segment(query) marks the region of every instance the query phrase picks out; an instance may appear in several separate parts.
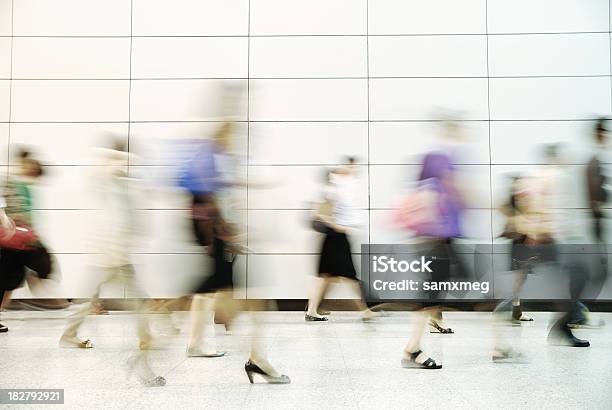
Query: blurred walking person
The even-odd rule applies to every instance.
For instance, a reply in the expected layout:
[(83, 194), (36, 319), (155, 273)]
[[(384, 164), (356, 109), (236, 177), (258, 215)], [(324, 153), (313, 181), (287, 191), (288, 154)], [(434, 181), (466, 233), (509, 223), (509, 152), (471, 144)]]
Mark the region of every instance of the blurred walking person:
[(314, 215), (315, 225), (324, 235), (318, 267), (318, 276), (309, 299), (305, 317), (305, 321), (328, 321), (327, 317), (319, 313), (319, 306), (331, 284), (336, 281), (348, 282), (358, 296), (354, 301), (357, 308), (361, 313), (363, 320), (369, 320), (376, 315), (367, 306), (361, 281), (357, 277), (357, 273), (353, 262), (349, 235), (357, 230), (362, 222), (359, 217), (357, 201), (358, 189), (358, 181), (356, 174), (355, 158), (349, 157), (346, 161), (345, 165), (335, 169), (329, 173), (329, 180), (324, 189), (323, 201)]
[[(254, 311), (263, 309), (262, 303), (248, 300), (241, 304), (233, 298), (234, 285), (233, 276), (233, 269), (235, 258), (245, 252), (238, 226), (227, 221), (225, 215), (230, 209), (221, 205), (223, 192), (232, 187), (243, 186), (247, 184), (232, 176), (233, 159), (230, 151), (234, 124), (226, 121), (219, 128), (212, 139), (199, 141), (195, 155), (182, 172), (179, 183), (192, 197), (192, 207), (191, 211), (194, 234), (198, 244), (205, 247), (211, 263), (212, 273), (202, 278), (201, 282), (195, 287), (191, 307), (191, 335), (187, 350), (187, 357), (199, 357), (212, 358), (224, 356), (226, 351), (217, 350), (215, 335), (215, 313), (219, 314), (227, 327), (241, 309)], [(259, 374), (267, 383), (278, 384), (290, 384), (290, 378), (280, 373), (268, 362), (258, 336), (262, 326), (257, 322), (256, 313), (251, 313), (252, 325), (250, 357), (245, 365), (245, 371), (250, 382), (254, 383), (254, 376)]]
[(580, 245), (568, 245), (568, 250), (563, 254), (565, 271), (569, 278), (569, 299), (560, 305), (560, 310), (564, 314), (552, 325), (548, 338), (550, 343), (578, 347), (590, 347), (589, 340), (577, 338), (571, 329), (589, 324), (584, 312), (586, 308), (579, 300), (581, 298), (596, 299), (600, 292), (607, 278), (608, 263), (606, 233), (603, 226), (604, 216), (603, 209), (608, 199), (608, 194), (606, 188), (606, 182), (600, 157), (607, 147), (608, 131), (606, 125), (607, 119), (601, 118), (596, 123), (594, 133), (595, 145), (595, 152), (586, 165), (585, 176), (588, 192), (587, 196), (592, 218), (592, 240)]
[[(53, 266), (52, 259), (46, 248), (34, 231), (32, 213), (33, 203), (32, 187), (38, 182), (43, 173), (42, 167), (39, 161), (32, 159), (28, 151), (21, 151), (19, 173), (14, 176), (9, 176), (3, 195), (0, 199), (0, 306), (7, 306), (13, 290), (19, 288), (27, 280), (30, 287), (37, 288), (41, 286), (40, 279), (45, 279), (51, 274)], [(7, 332), (8, 328), (0, 323), (0, 333)], [(36, 276), (26, 274), (26, 268), (35, 272)]]
[[(134, 199), (127, 170), (130, 154), (126, 152), (123, 143), (114, 140), (112, 148), (98, 148), (98, 162), (90, 182), (97, 204), (91, 238), (92, 252), (94, 259), (92, 266), (95, 272), (103, 275), (104, 279), (98, 283), (91, 301), (83, 306), (78, 312), (68, 319), (68, 323), (60, 339), (59, 346), (70, 348), (93, 348), (93, 343), (88, 339), (78, 338), (78, 333), (88, 314), (95, 308), (102, 286), (108, 283), (115, 282), (121, 283), (129, 294), (136, 293), (142, 295), (136, 280), (130, 254), (134, 241), (136, 226)], [(128, 359), (128, 369), (135, 372), (141, 383), (148, 387), (164, 386), (166, 382), (163, 377), (155, 375), (148, 362), (147, 351), (153, 338), (147, 317), (143, 311), (142, 302), (135, 299), (129, 300), (122, 300), (123, 308), (137, 313), (137, 333), (139, 341), (138, 351)]]

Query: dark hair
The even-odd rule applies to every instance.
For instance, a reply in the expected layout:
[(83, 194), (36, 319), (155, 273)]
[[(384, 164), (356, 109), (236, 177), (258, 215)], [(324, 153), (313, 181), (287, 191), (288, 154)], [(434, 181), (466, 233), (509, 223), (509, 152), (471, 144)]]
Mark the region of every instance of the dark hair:
[(345, 162), (349, 165), (354, 165), (356, 161), (356, 158), (352, 156), (346, 156), (345, 158)]
[(601, 117), (597, 119), (595, 127), (595, 138), (598, 143), (600, 143), (604, 141), (606, 137), (607, 127), (606, 129), (606, 124), (608, 120), (608, 119), (604, 117)]

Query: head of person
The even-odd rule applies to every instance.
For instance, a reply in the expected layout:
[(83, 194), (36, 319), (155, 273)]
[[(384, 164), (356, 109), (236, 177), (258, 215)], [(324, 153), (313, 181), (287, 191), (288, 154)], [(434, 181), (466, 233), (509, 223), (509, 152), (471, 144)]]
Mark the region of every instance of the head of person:
[(351, 176), (356, 174), (357, 172), (357, 160), (355, 157), (351, 156), (346, 156), (343, 161), (343, 165), (339, 167), (334, 170), (334, 173), (341, 175), (346, 175)]
[(231, 146), (231, 138), (233, 126), (231, 122), (224, 122), (214, 135), (214, 141), (217, 146), (223, 151), (228, 151)]
[(40, 162), (34, 159), (30, 158), (26, 158), (22, 160), (21, 169), (21, 174), (26, 177), (37, 179), (43, 176), (44, 172), (42, 166)]
[(594, 135), (596, 144), (604, 148), (607, 144), (608, 133), (607, 124), (608, 119), (602, 117), (597, 120), (595, 126), (595, 131)]
[(544, 150), (543, 154), (545, 163), (550, 164), (560, 164), (560, 150), (561, 146), (558, 144), (548, 144), (544, 146)]

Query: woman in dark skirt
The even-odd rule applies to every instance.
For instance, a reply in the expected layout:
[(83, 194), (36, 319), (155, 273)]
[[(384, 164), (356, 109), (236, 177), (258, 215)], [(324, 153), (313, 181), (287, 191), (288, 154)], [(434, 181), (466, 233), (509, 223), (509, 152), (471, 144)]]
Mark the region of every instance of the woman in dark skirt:
[[(39, 279), (46, 279), (52, 271), (52, 260), (47, 250), (39, 239), (27, 249), (12, 249), (4, 248), (0, 249), (0, 305), (9, 303), (12, 290), (22, 287), (27, 278), (29, 286), (39, 286)], [(32, 197), (31, 186), (36, 183), (43, 173), (41, 165), (38, 161), (30, 158), (27, 152), (21, 154), (21, 171), (19, 175), (9, 178), (4, 189), (4, 198), (0, 198), (0, 224), (7, 232), (15, 226), (32, 227)], [(37, 276), (26, 276), (26, 268), (35, 272)], [(0, 323), (0, 333), (7, 332), (8, 328)]]
[(372, 318), (374, 314), (367, 306), (364, 300), (364, 293), (353, 262), (350, 243), (347, 233), (359, 226), (360, 222), (356, 204), (357, 187), (358, 182), (355, 174), (354, 159), (349, 158), (346, 166), (330, 172), (327, 186), (325, 192), (325, 201), (315, 215), (315, 219), (325, 224), (326, 228), (319, 261), (317, 283), (312, 292), (305, 317), (305, 321), (327, 321), (327, 319), (318, 309), (330, 284), (338, 280), (347, 280), (359, 295), (359, 299), (356, 300), (356, 306), (362, 313), (362, 319), (367, 320)]

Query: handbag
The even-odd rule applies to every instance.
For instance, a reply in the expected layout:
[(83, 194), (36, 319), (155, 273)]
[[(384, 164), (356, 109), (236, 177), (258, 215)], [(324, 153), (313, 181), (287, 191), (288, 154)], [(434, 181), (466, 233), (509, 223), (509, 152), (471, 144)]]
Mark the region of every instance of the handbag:
[(316, 214), (311, 221), (311, 228), (317, 232), (322, 233), (327, 233), (330, 228), (327, 224), (320, 219), (317, 215), (321, 215), (331, 217), (333, 210), (333, 204), (327, 200), (320, 203), (318, 210)]
[(11, 226), (8, 227), (4, 226), (0, 226), (0, 248), (20, 250), (28, 250), (33, 248), (35, 243), (39, 240), (34, 231), (30, 227), (24, 226), (18, 226), (10, 219)]
[(440, 208), (440, 193), (430, 181), (422, 183), (413, 191), (407, 194), (400, 199), (394, 209), (392, 217), (394, 225), (402, 229), (406, 229), (414, 232), (418, 235), (433, 236), (439, 236), (443, 220)]

